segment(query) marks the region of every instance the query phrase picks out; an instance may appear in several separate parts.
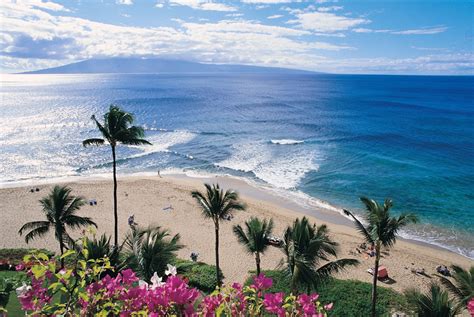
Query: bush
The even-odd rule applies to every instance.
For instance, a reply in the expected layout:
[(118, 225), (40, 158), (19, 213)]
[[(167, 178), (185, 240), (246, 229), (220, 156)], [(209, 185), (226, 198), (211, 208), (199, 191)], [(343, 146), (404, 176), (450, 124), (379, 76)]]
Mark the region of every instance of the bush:
[[(369, 316), (371, 308), (371, 298), (372, 284), (354, 280), (347, 280), (329, 279), (326, 283), (315, 290), (320, 296), (319, 300), (323, 302), (333, 302), (335, 307), (329, 316)], [(399, 309), (407, 306), (403, 296), (395, 291), (382, 287), (378, 287), (377, 302), (376, 308), (377, 312), (377, 316), (384, 316), (389, 314), (393, 308)], [(265, 276), (273, 279), (273, 286), (267, 291), (272, 292), (283, 292), (287, 293), (291, 292), (289, 282), (282, 272), (274, 270), (269, 270), (264, 272)], [(250, 285), (252, 282), (252, 277), (249, 277), (244, 285)]]
[[(209, 265), (205, 263), (201, 262), (193, 262), (188, 260), (178, 259), (174, 264), (177, 268), (180, 275), (181, 274), (188, 279), (188, 283), (191, 287), (195, 287), (204, 292), (207, 293), (213, 292), (217, 284), (216, 269), (214, 265)], [(222, 270), (220, 273), (223, 278)]]
[[(24, 256), (31, 253), (37, 249), (25, 248), (14, 248), (12, 249), (0, 249), (0, 271), (8, 271), (6, 270), (15, 271), (15, 266), (22, 262)], [(38, 251), (46, 254), (50, 257), (54, 255), (54, 252), (43, 249), (38, 250)]]
[[(190, 287), (186, 280), (177, 274), (176, 267), (169, 264), (164, 276), (160, 277), (155, 273), (148, 283), (142, 280), (130, 269), (119, 272), (116, 277), (101, 276), (103, 271), (111, 268), (108, 258), (84, 261), (87, 251), (83, 250), (80, 256), (73, 249), (63, 254), (63, 258), (71, 257), (76, 258), (74, 267), (58, 270), (57, 260), (52, 260), (44, 254), (39, 253), (24, 257), (24, 262), (32, 264), (28, 270), (29, 285), (25, 284), (17, 289), (18, 298), (25, 313), (34, 316), (74, 315), (89, 316), (95, 315), (100, 316), (117, 315), (126, 316), (261, 316), (271, 314), (282, 316), (326, 316), (327, 311), (332, 310), (333, 304), (322, 305), (317, 294), (293, 296), (287, 296), (283, 293), (272, 294), (266, 292), (272, 285), (272, 279), (266, 277), (262, 274), (254, 278), (252, 285), (244, 287), (238, 283), (229, 284), (207, 296), (200, 296), (199, 289)], [(183, 263), (182, 267), (189, 269), (197, 267), (210, 267), (199, 264)]]
[[(8, 271), (2, 271), (0, 274), (0, 315), (1, 317), (2, 306), (8, 310), (8, 315), (13, 316), (20, 316), (24, 314), (21, 311), (19, 302), (14, 291), (15, 288), (21, 285), (21, 283), (28, 280), (26, 274), (22, 272)], [(10, 283), (11, 288), (7, 287)]]

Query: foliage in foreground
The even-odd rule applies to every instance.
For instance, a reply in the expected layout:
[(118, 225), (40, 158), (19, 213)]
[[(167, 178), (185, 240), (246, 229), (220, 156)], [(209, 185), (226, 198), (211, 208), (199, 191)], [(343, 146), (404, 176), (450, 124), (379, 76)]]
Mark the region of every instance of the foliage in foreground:
[(21, 248), (9, 248), (5, 249), (0, 249), (0, 271), (7, 270), (15, 270), (15, 266), (22, 262), (25, 255), (32, 253), (36, 250), (42, 253), (46, 254), (50, 257), (54, 256), (54, 252), (49, 251), (45, 249)]
[[(205, 293), (210, 293), (215, 290), (217, 284), (216, 273), (216, 269), (214, 265), (210, 265), (202, 262), (194, 262), (187, 260), (177, 259), (174, 264), (177, 268), (179, 274), (183, 276), (187, 281), (189, 286), (194, 287)], [(220, 271), (220, 276), (224, 276)]]
[(443, 276), (439, 276), (441, 282), (447, 289), (456, 299), (460, 306), (464, 307), (470, 301), (474, 301), (474, 266), (471, 266), (469, 270), (465, 270), (457, 265), (452, 265), (451, 267), (453, 271), (452, 275), (453, 281)]
[(75, 265), (58, 270), (57, 261), (41, 253), (25, 256), (25, 262), (34, 263), (27, 271), (29, 284), (25, 283), (16, 290), (23, 309), (31, 315), (54, 315), (107, 316), (111, 315), (130, 316), (134, 315), (159, 316), (257, 316), (272, 314), (280, 316), (327, 316), (326, 312), (332, 308), (332, 304), (321, 305), (318, 294), (286, 295), (282, 292), (273, 294), (266, 291), (272, 287), (272, 279), (262, 275), (254, 277), (251, 285), (244, 287), (237, 283), (225, 286), (202, 299), (198, 290), (189, 286), (186, 280), (176, 274), (176, 267), (169, 265), (164, 278), (154, 274), (149, 283), (140, 280), (130, 268), (117, 273), (115, 277), (101, 275), (108, 270), (113, 270), (108, 259), (88, 259), (87, 249), (83, 248), (79, 257), (75, 250), (67, 251), (61, 258), (74, 258), (68, 262)]
[(456, 306), (453, 301), (450, 300), (448, 292), (444, 290), (443, 291), (439, 285), (432, 283), (429, 291), (425, 294), (424, 294), (414, 289), (410, 289), (405, 292), (405, 296), (410, 307), (419, 317), (429, 317), (433, 316), (442, 317), (453, 317), (457, 315), (461, 312), (461, 306)]
[[(371, 312), (371, 292), (372, 284), (354, 280), (348, 280), (328, 279), (315, 290), (320, 296), (319, 300), (322, 302), (330, 302), (334, 303), (334, 308), (331, 312), (330, 316), (369, 316)], [(378, 287), (378, 299), (376, 307), (377, 316), (384, 316), (389, 314), (392, 309), (397, 310), (404, 310), (400, 308), (407, 306), (404, 297), (400, 294), (390, 289)], [(291, 292), (290, 283), (288, 279), (283, 272), (275, 270), (267, 270), (262, 272), (273, 281), (273, 286), (267, 291), (272, 292), (282, 292), (287, 293)], [(249, 285), (253, 280), (249, 277), (244, 285)], [(306, 287), (302, 287), (298, 290), (302, 292), (307, 291)]]

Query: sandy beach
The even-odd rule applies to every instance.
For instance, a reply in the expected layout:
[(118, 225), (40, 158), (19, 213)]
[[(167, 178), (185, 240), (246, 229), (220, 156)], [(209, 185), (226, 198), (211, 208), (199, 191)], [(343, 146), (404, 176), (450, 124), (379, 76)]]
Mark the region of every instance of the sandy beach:
[[(203, 218), (197, 204), (190, 195), (191, 190), (203, 190), (203, 182), (218, 182), (223, 187), (236, 189), (241, 194), (241, 198), (247, 205), (247, 211), (235, 213), (233, 220), (223, 222), (221, 226), (221, 265), (226, 281), (243, 281), (248, 275), (248, 271), (254, 269), (255, 263), (253, 257), (245, 253), (244, 249), (238, 243), (232, 232), (233, 225), (242, 223), (252, 216), (274, 219), (275, 225), (274, 233), (278, 236), (282, 235), (284, 228), (296, 218), (306, 213), (318, 225), (326, 223), (329, 227), (332, 238), (340, 244), (339, 258), (355, 258), (362, 262), (359, 266), (338, 274), (338, 278), (355, 279), (371, 283), (371, 276), (366, 271), (373, 263), (373, 259), (357, 253), (356, 249), (363, 241), (348, 220), (333, 211), (321, 209), (309, 210), (250, 185), (241, 180), (224, 177), (204, 178), (192, 178), (174, 175), (161, 176), (119, 176), (118, 198), (119, 202), (119, 230), (122, 238), (129, 229), (127, 223), (128, 216), (134, 213), (136, 222), (141, 226), (158, 225), (169, 229), (173, 234), (180, 233), (182, 243), (186, 246), (178, 252), (180, 257), (188, 259), (192, 251), (199, 252), (199, 261), (214, 264), (214, 233), (212, 221)], [(395, 247), (383, 255), (381, 263), (388, 268), (390, 277), (396, 282), (390, 285), (381, 284), (399, 291), (412, 287), (425, 289), (432, 280), (429, 276), (421, 276), (411, 273), (412, 268), (424, 268), (428, 275), (435, 273), (436, 266), (441, 264), (448, 265), (455, 264), (465, 267), (472, 265), (472, 261), (460, 255), (439, 248), (399, 239)], [(59, 248), (51, 232), (46, 238), (33, 241), (28, 246), (18, 234), (18, 229), (27, 221), (42, 220), (43, 216), (38, 200), (47, 194), (54, 185), (50, 184), (0, 189), (0, 213), (3, 219), (0, 234), (0, 248), (29, 247), (47, 248), (55, 251)], [(113, 211), (112, 191), (113, 185), (111, 179), (82, 179), (65, 183), (73, 189), (73, 194), (84, 196), (87, 200), (94, 199), (98, 201), (96, 206), (85, 205), (80, 211), (80, 215), (92, 217), (99, 227), (98, 234), (104, 233), (112, 234), (113, 226)], [(267, 269), (275, 269), (283, 255), (281, 251), (271, 247), (262, 259), (262, 268)], [(41, 189), (37, 192), (29, 192), (32, 187)], [(72, 235), (79, 236), (79, 231)]]

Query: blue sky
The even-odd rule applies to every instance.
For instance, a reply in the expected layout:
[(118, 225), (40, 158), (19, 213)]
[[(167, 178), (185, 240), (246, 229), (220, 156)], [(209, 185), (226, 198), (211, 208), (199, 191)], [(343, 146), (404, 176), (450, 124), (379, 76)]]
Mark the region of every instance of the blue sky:
[(285, 67), (337, 73), (440, 74), (474, 74), (474, 1), (373, 1), (315, 0), (311, 1), (271, 0), (218, 1), (202, 0), (78, 0), (74, 1), (2, 0), (0, 4), (0, 72), (13, 72), (45, 68), (91, 58), (128, 56), (177, 58), (208, 63), (227, 63)]

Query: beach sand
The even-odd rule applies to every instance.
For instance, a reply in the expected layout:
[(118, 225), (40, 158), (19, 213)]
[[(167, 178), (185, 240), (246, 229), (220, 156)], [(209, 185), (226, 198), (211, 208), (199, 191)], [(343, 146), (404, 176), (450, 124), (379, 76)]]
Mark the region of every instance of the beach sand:
[[(274, 219), (275, 227), (274, 231), (275, 235), (281, 236), (285, 228), (297, 217), (302, 217), (303, 213), (310, 214), (311, 221), (319, 225), (326, 223), (329, 227), (332, 238), (340, 244), (339, 258), (357, 258), (361, 263), (358, 267), (350, 268), (336, 276), (340, 278), (371, 282), (371, 276), (365, 271), (373, 265), (373, 259), (357, 253), (356, 248), (364, 241), (352, 226), (350, 221), (334, 212), (321, 209), (309, 210), (250, 185), (243, 181), (226, 177), (192, 178), (174, 175), (162, 176), (119, 176), (118, 197), (120, 237), (123, 237), (129, 229), (126, 218), (133, 213), (136, 221), (140, 226), (157, 225), (170, 229), (173, 234), (180, 233), (182, 243), (186, 246), (178, 252), (180, 257), (187, 259), (192, 251), (199, 252), (199, 260), (214, 265), (214, 230), (212, 221), (202, 217), (199, 207), (189, 193), (193, 190), (203, 190), (203, 182), (219, 182), (222, 187), (235, 189), (240, 192), (241, 198), (247, 205), (247, 211), (235, 213), (233, 220), (221, 222), (220, 245), (221, 267), (227, 281), (236, 281), (243, 282), (248, 275), (248, 271), (256, 268), (253, 256), (246, 253), (232, 233), (232, 226), (243, 222), (252, 216)], [(381, 264), (387, 267), (390, 277), (396, 282), (392, 284), (379, 284), (400, 291), (410, 287), (426, 290), (430, 282), (437, 279), (411, 273), (412, 268), (424, 268), (429, 276), (435, 272), (436, 266), (441, 264), (448, 265), (455, 264), (465, 267), (472, 265), (472, 260), (443, 249), (400, 239), (388, 253), (384, 253)], [(45, 248), (57, 251), (58, 247), (52, 232), (46, 237), (26, 244), (23, 238), (18, 235), (18, 230), (25, 222), (44, 219), (38, 200), (48, 194), (53, 184), (0, 189), (0, 212), (2, 219), (0, 234), (0, 248), (28, 247)], [(111, 235), (113, 231), (113, 183), (110, 179), (83, 179), (64, 183), (71, 186), (73, 195), (82, 195), (88, 200), (97, 199), (97, 206), (86, 205), (79, 211), (79, 215), (92, 217), (99, 227), (98, 234), (105, 232)], [(275, 269), (283, 255), (282, 251), (272, 247), (262, 256), (262, 269)], [(29, 189), (38, 187), (41, 191), (32, 193)], [(79, 231), (72, 235), (78, 237)]]

